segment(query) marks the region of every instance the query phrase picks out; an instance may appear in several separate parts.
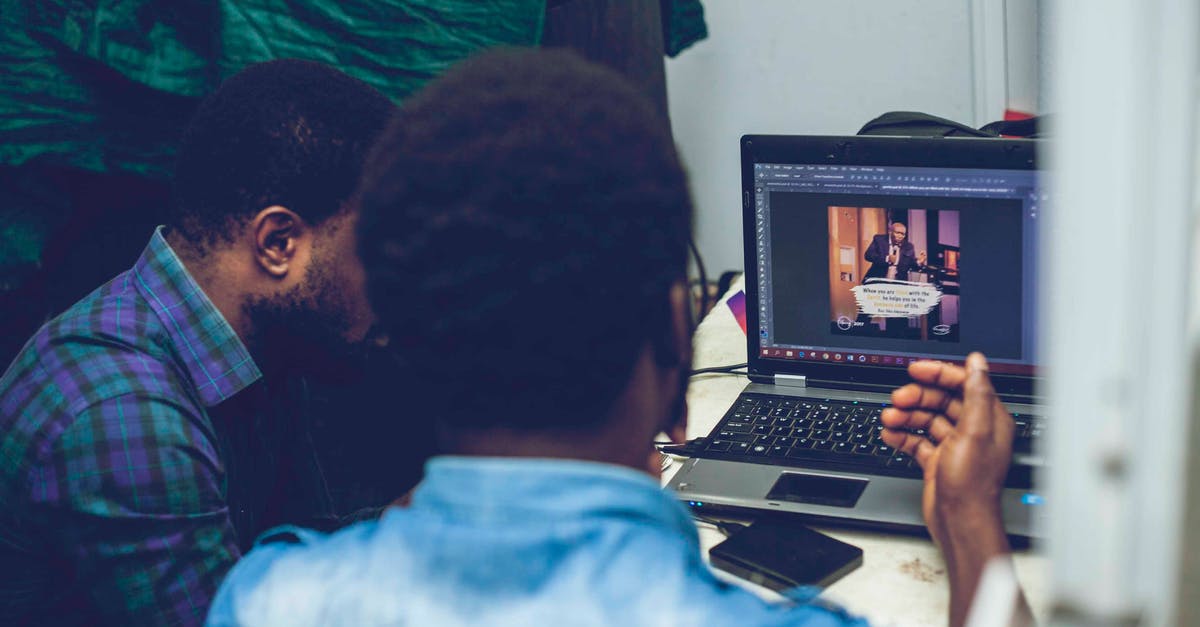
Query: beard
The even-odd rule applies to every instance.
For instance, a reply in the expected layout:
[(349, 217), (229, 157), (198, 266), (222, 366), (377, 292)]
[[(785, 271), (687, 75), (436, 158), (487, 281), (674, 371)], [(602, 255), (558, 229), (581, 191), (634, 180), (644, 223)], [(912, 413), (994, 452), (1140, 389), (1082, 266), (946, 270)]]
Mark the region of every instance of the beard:
[(251, 352), (260, 361), (264, 372), (295, 374), (330, 383), (351, 383), (364, 379), (372, 332), (361, 341), (353, 342), (346, 339), (351, 325), (349, 307), (337, 283), (321, 264), (315, 264), (309, 268), (304, 285), (297, 286), (280, 295), (250, 299), (243, 306), (252, 327)]

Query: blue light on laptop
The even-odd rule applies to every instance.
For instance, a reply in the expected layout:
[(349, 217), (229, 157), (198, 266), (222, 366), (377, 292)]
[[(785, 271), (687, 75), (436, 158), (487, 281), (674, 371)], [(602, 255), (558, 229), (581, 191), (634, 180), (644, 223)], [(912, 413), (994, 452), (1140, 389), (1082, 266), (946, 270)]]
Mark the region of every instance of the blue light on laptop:
[(1021, 499), (1023, 504), (1034, 506), (1035, 505), (1044, 505), (1045, 501), (1044, 497), (1033, 493), (1027, 493), (1022, 495)]

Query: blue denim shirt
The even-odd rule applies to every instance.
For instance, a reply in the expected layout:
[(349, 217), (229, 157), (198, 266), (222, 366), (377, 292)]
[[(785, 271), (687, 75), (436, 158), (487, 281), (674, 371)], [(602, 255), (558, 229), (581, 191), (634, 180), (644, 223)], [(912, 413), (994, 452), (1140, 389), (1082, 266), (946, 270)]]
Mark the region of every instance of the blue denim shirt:
[(866, 624), (836, 609), (813, 605), (771, 604), (746, 591), (716, 579), (702, 560), (697, 532), (686, 510), (649, 476), (627, 468), (589, 462), (537, 459), (442, 457), (429, 461), (426, 477), (407, 509), (390, 508), (380, 520), (362, 523), (330, 535), (292, 529), (267, 535), (251, 553), (238, 563), (221, 586), (208, 617), (209, 625), (522, 625), (676, 625), (690, 627), (721, 625), (801, 625), (817, 627)]

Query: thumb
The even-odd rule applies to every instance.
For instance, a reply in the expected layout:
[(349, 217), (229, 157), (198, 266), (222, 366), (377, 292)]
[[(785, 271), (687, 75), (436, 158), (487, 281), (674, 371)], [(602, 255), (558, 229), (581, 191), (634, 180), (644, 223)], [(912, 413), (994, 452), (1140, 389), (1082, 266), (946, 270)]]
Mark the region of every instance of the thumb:
[(995, 401), (995, 391), (988, 374), (988, 364), (985, 357), (980, 352), (973, 352), (967, 357), (966, 364), (967, 375), (964, 384), (963, 395), (965, 411), (959, 423), (965, 432), (986, 433), (992, 431), (992, 424), (988, 418)]

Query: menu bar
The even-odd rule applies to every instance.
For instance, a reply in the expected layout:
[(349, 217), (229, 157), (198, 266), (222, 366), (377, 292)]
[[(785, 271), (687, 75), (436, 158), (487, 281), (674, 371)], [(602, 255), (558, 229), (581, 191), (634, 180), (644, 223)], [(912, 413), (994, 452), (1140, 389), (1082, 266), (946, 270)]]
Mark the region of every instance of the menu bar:
[[(964, 359), (924, 357), (914, 357), (909, 355), (866, 353), (851, 351), (823, 349), (819, 350), (784, 348), (761, 348), (761, 356), (765, 358), (798, 361), (811, 361), (850, 365), (877, 366), (903, 366), (920, 361), (930, 360), (963, 365)], [(1005, 363), (992, 360), (989, 364), (989, 369), (995, 373), (1016, 374), (1034, 374), (1035, 368), (1023, 364)]]

